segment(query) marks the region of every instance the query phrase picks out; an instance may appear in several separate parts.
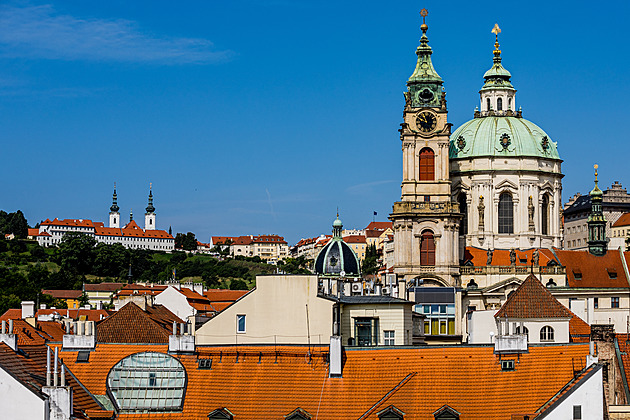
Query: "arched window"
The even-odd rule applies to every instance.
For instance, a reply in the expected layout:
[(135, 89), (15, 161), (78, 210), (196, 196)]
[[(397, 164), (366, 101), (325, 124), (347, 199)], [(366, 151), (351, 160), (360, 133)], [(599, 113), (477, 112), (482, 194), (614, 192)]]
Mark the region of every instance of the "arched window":
[(513, 221), (513, 204), (512, 197), (510, 193), (505, 192), (500, 195), (498, 207), (498, 234), (513, 234), (514, 230)]
[(432, 149), (428, 148), (423, 148), (420, 152), (419, 175), (419, 181), (431, 181), (435, 179), (434, 172), (434, 153)]
[(463, 215), (462, 220), (461, 218), (460, 225), (459, 234), (462, 235), (466, 235), (467, 233), (467, 227), (468, 223), (467, 216), (467, 207), (466, 194), (462, 192), (462, 193), (459, 194), (459, 200), (458, 198), (459, 206), (459, 210)]
[(490, 98), (487, 98), (487, 110), (489, 111), (491, 108), (491, 103)]
[(510, 98), (508, 98), (508, 109), (512, 109), (512, 99)]
[(517, 326), (515, 332), (516, 334), (520, 334), (527, 335), (529, 334), (528, 328), (523, 326), (522, 333), (521, 331), (521, 327), (519, 326)]
[(549, 233), (549, 197), (546, 193), (542, 199), (542, 209), (541, 213), (542, 217), (542, 234), (544, 235), (548, 235)]
[(502, 111), (502, 98), (498, 98), (497, 101), (497, 109), (498, 111)]
[(541, 329), (540, 334), (540, 341), (554, 341), (554, 331), (552, 327), (548, 326), (545, 326)]
[(429, 230), (422, 231), (421, 242), (420, 262), (422, 266), (435, 266), (435, 244), (433, 232)]

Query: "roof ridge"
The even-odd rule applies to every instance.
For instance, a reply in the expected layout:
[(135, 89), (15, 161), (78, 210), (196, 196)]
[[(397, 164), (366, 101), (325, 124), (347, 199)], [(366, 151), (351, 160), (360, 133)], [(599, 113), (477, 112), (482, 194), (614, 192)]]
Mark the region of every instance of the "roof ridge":
[[(553, 296), (546, 286), (545, 287), (535, 275), (530, 274), (525, 280), (508, 298), (494, 317), (499, 318), (505, 317), (512, 318), (572, 318), (573, 314)], [(532, 312), (536, 310), (540, 312), (536, 314)]]
[(404, 378), (393, 388), (389, 391), (376, 403), (361, 416), (358, 420), (362, 420), (368, 417), (372, 413), (381, 405), (393, 394), (396, 392), (418, 373), (416, 372), (411, 372)]

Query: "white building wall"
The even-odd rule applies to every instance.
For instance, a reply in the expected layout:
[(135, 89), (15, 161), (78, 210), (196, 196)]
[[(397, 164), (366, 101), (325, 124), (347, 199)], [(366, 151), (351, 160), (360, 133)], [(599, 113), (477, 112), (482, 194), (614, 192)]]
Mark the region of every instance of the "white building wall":
[(48, 419), (48, 405), (46, 400), (40, 397), (27, 388), (0, 367), (0, 409), (1, 417), (5, 419)]
[(581, 418), (591, 420), (602, 420), (604, 417), (604, 411), (603, 400), (604, 402), (602, 369), (598, 367), (597, 371), (578, 387), (568, 392), (555, 408), (545, 416), (539, 419), (552, 420), (567, 420), (573, 419), (573, 406), (581, 406)]
[(187, 320), (191, 316), (195, 315), (196, 311), (194, 309), (188, 302), (184, 295), (172, 286), (168, 286), (164, 291), (156, 295), (154, 299), (154, 303), (163, 305), (177, 316), (183, 320)]

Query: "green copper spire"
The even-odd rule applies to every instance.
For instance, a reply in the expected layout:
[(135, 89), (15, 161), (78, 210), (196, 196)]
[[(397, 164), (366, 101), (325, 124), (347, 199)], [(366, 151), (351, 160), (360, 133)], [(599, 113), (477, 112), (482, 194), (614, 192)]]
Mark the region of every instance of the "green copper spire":
[(420, 13), (423, 18), (423, 23), (421, 26), (422, 34), (419, 45), (416, 50), (417, 58), (417, 63), (414, 71), (407, 82), (408, 92), (405, 92), (406, 101), (408, 106), (417, 107), (434, 107), (441, 106), (442, 94), (441, 88), (443, 81), (433, 66), (431, 58), (432, 50), (428, 43), (428, 38), (426, 34), (428, 27), (426, 24), (425, 19), (428, 14), (427, 9), (423, 9)]
[(482, 89), (494, 89), (498, 88), (515, 90), (514, 89), (510, 81), (511, 73), (502, 66), (501, 50), (499, 48), (498, 35), (501, 31), (497, 23), (491, 32), (495, 34), (495, 41), (493, 55), (494, 55), (492, 67), (484, 74), (485, 83)]
[(119, 207), (117, 204), (117, 200), (116, 183), (114, 183), (113, 200), (111, 208), (110, 206), (110, 211), (113, 212), (117, 212), (119, 211)]
[(607, 246), (608, 240), (606, 237), (606, 221), (604, 216), (602, 207), (603, 193), (598, 187), (597, 171), (598, 165), (594, 165), (595, 171), (595, 188), (590, 192), (591, 204), (591, 213), (588, 219), (589, 238), (588, 240), (589, 252), (594, 255), (604, 255), (607, 251)]
[(155, 208), (153, 205), (152, 185), (152, 183), (151, 182), (150, 185), (150, 191), (148, 199), (148, 205), (146, 208), (146, 212), (149, 213), (153, 213), (155, 212)]
[(342, 235), (343, 224), (339, 218), (339, 215), (337, 211), (337, 216), (334, 222), (333, 223), (333, 229), (332, 234), (333, 232), (333, 238), (336, 238), (341, 239)]

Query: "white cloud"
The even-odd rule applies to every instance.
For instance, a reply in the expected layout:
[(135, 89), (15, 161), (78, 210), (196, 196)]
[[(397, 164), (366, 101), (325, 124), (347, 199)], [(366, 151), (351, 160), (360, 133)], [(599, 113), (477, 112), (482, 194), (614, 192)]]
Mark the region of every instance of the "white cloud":
[(15, 7), (8, 6), (0, 7), (0, 55), (11, 57), (42, 58), (48, 59), (137, 62), (164, 64), (212, 63), (227, 60), (233, 54), (229, 51), (217, 51), (209, 40), (194, 38), (179, 38), (159, 36), (144, 31), (133, 21), (118, 19), (77, 18), (73, 16), (57, 14), (51, 5)]

